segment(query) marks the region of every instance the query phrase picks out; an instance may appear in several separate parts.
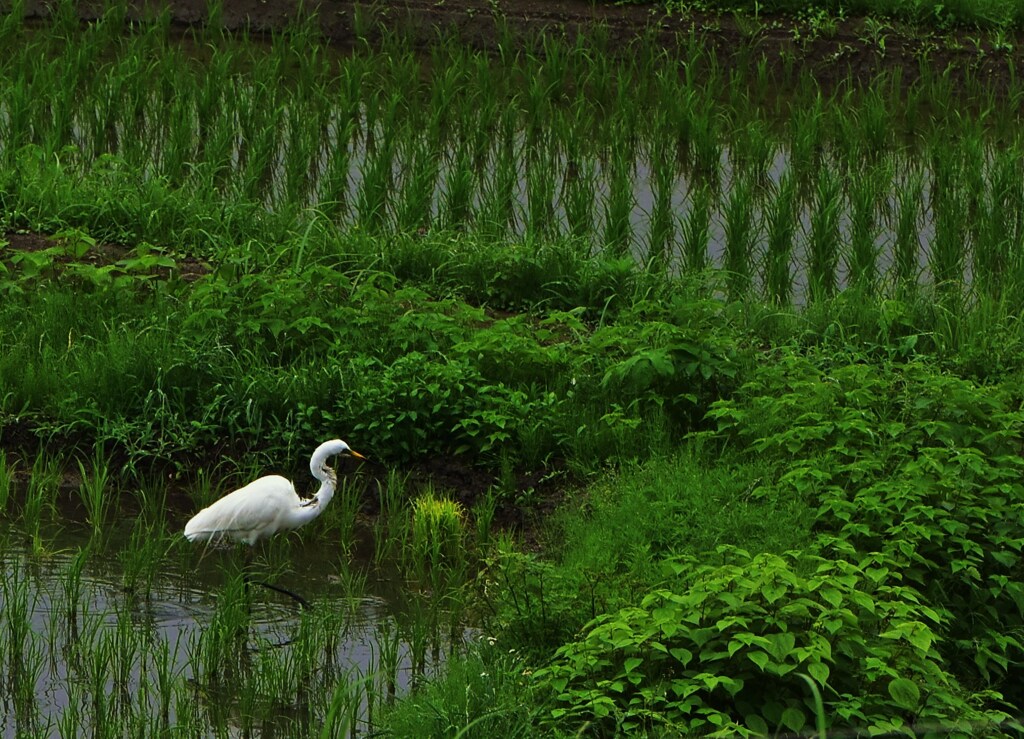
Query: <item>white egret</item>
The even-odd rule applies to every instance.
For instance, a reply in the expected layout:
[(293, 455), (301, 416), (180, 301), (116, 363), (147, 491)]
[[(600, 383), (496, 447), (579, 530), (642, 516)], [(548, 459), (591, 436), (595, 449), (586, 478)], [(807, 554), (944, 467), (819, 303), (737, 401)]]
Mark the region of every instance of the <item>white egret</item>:
[[(304, 499), (298, 495), (292, 482), (279, 475), (264, 476), (226, 495), (193, 516), (185, 526), (184, 535), (191, 542), (203, 541), (216, 544), (228, 542), (244, 542), (251, 547), (278, 532), (299, 528), (319, 516), (334, 496), (338, 476), (327, 464), (327, 458), (338, 455), (367, 459), (353, 450), (343, 440), (335, 439), (320, 444), (313, 453), (310, 462), (311, 473), (322, 485), (312, 498)], [(302, 598), (293, 593), (265, 583), (259, 583), (269, 588), (290, 595), (304, 605), (309, 606)]]

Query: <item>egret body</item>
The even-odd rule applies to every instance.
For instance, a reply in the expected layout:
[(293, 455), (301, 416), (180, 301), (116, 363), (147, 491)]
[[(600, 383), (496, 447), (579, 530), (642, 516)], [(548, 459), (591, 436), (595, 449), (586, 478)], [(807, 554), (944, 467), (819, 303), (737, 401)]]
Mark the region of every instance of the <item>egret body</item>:
[(278, 532), (299, 528), (319, 516), (332, 499), (337, 485), (336, 472), (327, 465), (327, 458), (338, 455), (366, 459), (350, 448), (346, 442), (336, 439), (318, 445), (311, 458), (310, 467), (312, 474), (322, 485), (312, 498), (304, 499), (299, 497), (292, 482), (279, 475), (264, 476), (226, 495), (192, 517), (185, 526), (184, 534), (188, 541), (218, 543), (236, 541), (252, 546)]

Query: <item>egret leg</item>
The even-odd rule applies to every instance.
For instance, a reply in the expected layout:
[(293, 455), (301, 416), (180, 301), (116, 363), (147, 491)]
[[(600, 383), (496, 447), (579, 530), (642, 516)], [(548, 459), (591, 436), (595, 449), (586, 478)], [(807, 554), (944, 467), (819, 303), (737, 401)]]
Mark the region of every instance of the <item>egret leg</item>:
[(262, 580), (257, 580), (253, 578), (251, 573), (254, 556), (254, 551), (252, 547), (247, 547), (245, 557), (245, 566), (244, 577), (247, 588), (250, 583), (261, 586), (269, 590), (288, 596), (298, 603), (301, 609), (306, 610), (312, 609), (312, 605), (304, 598), (296, 593), (287, 589), (274, 585)]
[(306, 610), (312, 609), (312, 605), (304, 598), (296, 593), (282, 587), (271, 584), (265, 581), (252, 581), (256, 584), (276, 592), (290, 597), (298, 603), (301, 609)]

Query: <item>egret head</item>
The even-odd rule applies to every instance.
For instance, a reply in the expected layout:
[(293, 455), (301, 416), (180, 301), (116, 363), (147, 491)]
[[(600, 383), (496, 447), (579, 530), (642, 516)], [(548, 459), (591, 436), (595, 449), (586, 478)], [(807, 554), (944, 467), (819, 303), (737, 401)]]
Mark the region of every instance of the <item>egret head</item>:
[(347, 456), (365, 459), (365, 457), (357, 452), (351, 449), (346, 442), (339, 439), (335, 439), (320, 444), (313, 453), (310, 464), (310, 469), (314, 476), (319, 477), (321, 472), (326, 468), (326, 463), (329, 457), (338, 456)]

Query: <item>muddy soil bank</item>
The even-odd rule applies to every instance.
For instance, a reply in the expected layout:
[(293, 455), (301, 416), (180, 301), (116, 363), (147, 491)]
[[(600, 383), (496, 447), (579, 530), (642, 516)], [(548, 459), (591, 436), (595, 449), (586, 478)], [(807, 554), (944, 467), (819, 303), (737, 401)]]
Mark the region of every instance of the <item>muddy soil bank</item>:
[[(981, 78), (998, 94), (1007, 89), (1024, 60), (1024, 33), (997, 36), (967, 30), (940, 34), (926, 29), (914, 29), (860, 19), (819, 18), (815, 23), (779, 17), (737, 17), (731, 14), (666, 14), (661, 6), (594, 3), (589, 0), (407, 0), (364, 3), (351, 0), (305, 1), (304, 8), (314, 7), (324, 35), (340, 48), (352, 48), (361, 38), (371, 40), (399, 29), (418, 47), (427, 46), (446, 33), (477, 49), (495, 50), (507, 31), (522, 45), (532, 44), (541, 34), (558, 34), (570, 38), (602, 28), (608, 39), (608, 48), (626, 51), (631, 41), (645, 36), (672, 50), (696, 34), (707, 48), (714, 50), (724, 65), (734, 53), (753, 54), (779, 72), (788, 65), (803, 66), (827, 88), (850, 72), (866, 85), (879, 70), (901, 68), (906, 84), (920, 78), (922, 67), (961, 80)], [(219, 22), (229, 29), (265, 33), (281, 29), (296, 16), (300, 3), (296, 0), (225, 0)], [(132, 20), (148, 18), (168, 5), (175, 24), (184, 27), (200, 26), (208, 20), (208, 0), (136, 0), (130, 3)], [(27, 0), (26, 13), (32, 18), (44, 19), (51, 4), (43, 0)], [(77, 4), (82, 19), (96, 18), (104, 3), (91, 0)], [(10, 0), (0, 0), (0, 13), (12, 6)]]

